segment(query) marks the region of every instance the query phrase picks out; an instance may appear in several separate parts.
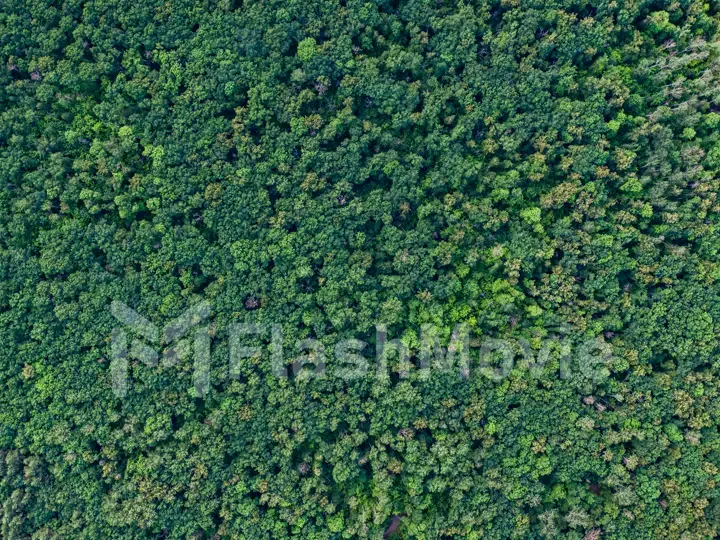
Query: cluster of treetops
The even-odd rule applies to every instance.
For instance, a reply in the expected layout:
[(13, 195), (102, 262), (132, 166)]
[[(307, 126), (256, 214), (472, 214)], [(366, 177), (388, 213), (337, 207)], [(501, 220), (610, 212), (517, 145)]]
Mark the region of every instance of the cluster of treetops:
[[(112, 538), (418, 538), (710, 539), (720, 534), (720, 102), (720, 7), (711, 0), (6, 0), (0, 8), (0, 537), (9, 539)], [(538, 377), (519, 364), (502, 380), (437, 371), (423, 378), (390, 359), (390, 378), (273, 377), (268, 354), (244, 359), (232, 377), (228, 369), (228, 328), (237, 323), (282, 324), (287, 349), (306, 337), (331, 345), (348, 337), (373, 342), (378, 321), (415, 354), (422, 324), (436, 325), (445, 344), (457, 324), (469, 325), (474, 343), (489, 339), (526, 340), (536, 352), (548, 339), (558, 343)], [(131, 360), (126, 397), (111, 392), (111, 302), (120, 300), (161, 328), (203, 300), (212, 304), (211, 386), (203, 398), (193, 390), (191, 360), (153, 366)], [(599, 337), (612, 349), (601, 378), (557, 375), (561, 348)]]

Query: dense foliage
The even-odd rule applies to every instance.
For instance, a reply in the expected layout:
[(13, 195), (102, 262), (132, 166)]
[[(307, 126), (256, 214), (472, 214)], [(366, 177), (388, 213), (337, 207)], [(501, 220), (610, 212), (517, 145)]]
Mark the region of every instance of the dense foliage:
[[(713, 538), (720, 530), (720, 200), (720, 56), (718, 3), (704, 0), (382, 0), (141, 0), (7, 0), (0, 13), (0, 538), (380, 538), (389, 527), (402, 538)], [(391, 378), (273, 377), (265, 334), (263, 357), (245, 359), (230, 376), (228, 330), (236, 322), (280, 323), (289, 359), (298, 339), (317, 338), (329, 348), (345, 337), (366, 340), (370, 359), (379, 321), (417, 355), (421, 326), (436, 324), (445, 343), (458, 322), (471, 327), (473, 346), (489, 338), (525, 339), (536, 353), (549, 338), (558, 344), (539, 377), (519, 364), (501, 381), (474, 371), (468, 379), (442, 371), (423, 377), (390, 359)], [(126, 397), (113, 395), (110, 380), (111, 301), (124, 302), (161, 328), (203, 299), (212, 303), (211, 389), (203, 399), (192, 390), (192, 363), (131, 363)], [(603, 378), (559, 374), (561, 351), (600, 336), (613, 349)]]

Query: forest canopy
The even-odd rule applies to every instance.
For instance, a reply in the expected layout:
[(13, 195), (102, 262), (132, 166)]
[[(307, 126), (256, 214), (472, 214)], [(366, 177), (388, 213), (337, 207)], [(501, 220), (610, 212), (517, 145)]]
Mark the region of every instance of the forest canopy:
[[(9, 539), (102, 538), (419, 538), (709, 539), (720, 535), (720, 39), (720, 6), (714, 0), (191, 0), (6, 0), (0, 8), (0, 537)], [(466, 328), (471, 355), (467, 371), (421, 369), (430, 326), (432, 350), (450, 357), (457, 328)], [(388, 337), (387, 377), (370, 368), (353, 378), (337, 377), (342, 357), (376, 359), (380, 334)], [(123, 350), (125, 392), (116, 391), (113, 364)], [(581, 366), (588, 342), (600, 353), (592, 374)], [(184, 349), (168, 345), (183, 333)]]

